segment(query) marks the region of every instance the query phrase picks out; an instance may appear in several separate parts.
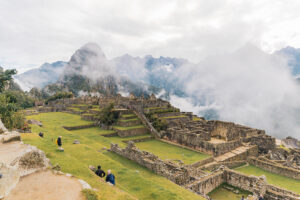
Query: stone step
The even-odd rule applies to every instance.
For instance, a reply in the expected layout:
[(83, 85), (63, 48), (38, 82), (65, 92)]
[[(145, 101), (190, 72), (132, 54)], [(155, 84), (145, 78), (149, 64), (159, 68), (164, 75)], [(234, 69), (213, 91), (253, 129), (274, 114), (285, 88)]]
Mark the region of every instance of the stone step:
[(235, 149), (220, 156), (214, 158), (215, 161), (218, 162), (222, 162), (227, 161), (234, 158), (234, 157), (239, 155), (243, 153), (245, 153), (251, 148), (253, 147), (242, 146), (240, 147), (239, 147)]

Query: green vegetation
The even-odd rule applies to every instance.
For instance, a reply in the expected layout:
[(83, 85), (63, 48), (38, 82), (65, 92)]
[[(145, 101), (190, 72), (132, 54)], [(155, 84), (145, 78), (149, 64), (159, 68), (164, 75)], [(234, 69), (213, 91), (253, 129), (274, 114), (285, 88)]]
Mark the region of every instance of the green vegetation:
[(162, 119), (168, 119), (179, 118), (188, 117), (185, 115), (180, 115), (176, 116), (172, 116), (162, 117)]
[(122, 130), (129, 130), (138, 128), (142, 128), (145, 126), (141, 125), (136, 125), (138, 126), (124, 127), (118, 126), (114, 126), (115, 129)]
[(1, 66), (0, 68), (0, 92), (3, 92), (7, 84), (9, 84), (9, 82), (11, 82), (13, 78), (11, 77), (17, 73), (18, 72), (14, 69), (12, 69), (4, 70)]
[(71, 92), (58, 92), (56, 93), (52, 96), (48, 98), (45, 102), (47, 104), (51, 101), (53, 101), (59, 99), (70, 98), (74, 97), (73, 93)]
[(202, 153), (186, 149), (181, 148), (161, 141), (155, 140), (150, 140), (148, 141), (136, 143), (136, 146), (142, 150), (144, 150), (152, 153), (158, 156), (159, 158), (164, 159), (169, 159), (180, 160), (184, 162), (186, 164), (191, 164), (205, 159), (209, 157), (209, 155)]
[(20, 111), (21, 108), (19, 104), (17, 103), (16, 98), (14, 98), (11, 96), (7, 96), (7, 95), (3, 93), (1, 94), (0, 95), (0, 117), (5, 126), (9, 129), (15, 128), (20, 129), (24, 129), (25, 127), (25, 122), (23, 112)]
[(98, 200), (98, 194), (93, 190), (89, 189), (85, 189), (83, 190), (82, 191), (83, 195), (85, 196), (86, 200)]
[(168, 108), (165, 106), (161, 106), (163, 107), (149, 107), (144, 109), (147, 109), (152, 110), (164, 108)]
[(137, 118), (134, 118), (130, 119), (120, 119), (120, 121), (125, 122), (133, 121), (137, 121), (139, 119)]
[(193, 121), (198, 121), (202, 119), (199, 117), (193, 117)]
[[(28, 116), (28, 118), (38, 120), (43, 123), (43, 128), (32, 124), (32, 129), (33, 133), (27, 134), (22, 134), (22, 138), (25, 143), (34, 145), (43, 150), (54, 165), (58, 164), (63, 172), (71, 174), (88, 182), (93, 188), (97, 189), (96, 193), (98, 194), (100, 200), (113, 199), (119, 199), (121, 200), (132, 199), (155, 200), (167, 199), (180, 200), (178, 199), (192, 200), (203, 199), (203, 198), (177, 185), (163, 177), (157, 175), (136, 163), (111, 152), (106, 151), (101, 149), (110, 147), (110, 138), (101, 136), (102, 133), (107, 131), (97, 128), (85, 129), (74, 131), (69, 131), (62, 128), (62, 126), (71, 126), (91, 123), (86, 121), (81, 120), (80, 116), (64, 113), (55, 112), (53, 113), (44, 113), (37, 115)], [(96, 166), (100, 164), (104, 170), (111, 169), (116, 177), (116, 187), (111, 187), (93, 173), (88, 167), (90, 165)], [(57, 147), (54, 141), (60, 134), (62, 137), (64, 152), (57, 151)], [(78, 139), (81, 143), (76, 145), (72, 144), (74, 139)], [(41, 138), (37, 135), (40, 131), (44, 132), (44, 138)]]
[(120, 117), (124, 118), (128, 118), (135, 117), (137, 116), (134, 114), (125, 114)]
[(153, 114), (147, 113), (146, 116), (150, 121), (155, 129), (159, 131), (164, 130), (168, 129), (167, 128), (167, 124), (166, 120), (158, 117), (157, 114)]
[[(220, 186), (216, 188), (211, 192), (207, 195), (212, 199), (219, 200), (240, 200), (243, 195), (246, 200), (247, 195), (253, 194), (249, 192), (232, 186), (231, 186), (227, 184), (221, 184)], [(229, 187), (234, 188), (234, 189), (239, 191), (239, 194), (237, 194), (225, 188), (225, 187)]]
[(247, 166), (241, 167), (235, 169), (236, 171), (241, 172), (248, 175), (253, 175), (258, 176), (265, 175), (269, 184), (283, 188), (297, 193), (300, 194), (300, 181), (294, 179), (279, 175), (269, 172), (255, 166), (251, 165)]
[(148, 114), (157, 114), (161, 113), (174, 112), (179, 112), (181, 111), (177, 108), (171, 108), (173, 107), (166, 109), (154, 109), (149, 111)]
[(101, 122), (102, 123), (106, 125), (111, 125), (117, 121), (119, 117), (119, 114), (118, 113), (113, 111), (114, 105), (115, 104), (111, 103), (109, 105), (103, 108), (99, 114), (99, 118)]
[(280, 148), (281, 148), (289, 152), (290, 150), (290, 149), (281, 144), (279, 147)]

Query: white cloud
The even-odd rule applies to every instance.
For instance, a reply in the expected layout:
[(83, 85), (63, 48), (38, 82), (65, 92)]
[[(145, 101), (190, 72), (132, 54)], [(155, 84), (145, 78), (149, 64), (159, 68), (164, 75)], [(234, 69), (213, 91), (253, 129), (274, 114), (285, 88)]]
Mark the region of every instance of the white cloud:
[(34, 66), (38, 66), (45, 62), (51, 62), (59, 60), (68, 60), (74, 51), (87, 42), (95, 42), (100, 45), (109, 58), (128, 53), (138, 57), (148, 54), (156, 56), (166, 56), (187, 58), (197, 63), (208, 55), (232, 52), (249, 42), (254, 44), (265, 50), (270, 51), (287, 45), (300, 46), (300, 40), (299, 36), (300, 30), (298, 25), (299, 19), (298, 11), (300, 7), (300, 2), (296, 0), (290, 0), (287, 4), (285, 0), (240, 1), (228, 0), (206, 1), (193, 0), (187, 1), (182, 0), (168, 1), (154, 0), (150, 1), (128, 0), (118, 0), (106, 1), (88, 0), (84, 1), (76, 0), (58, 0), (44, 1), (36, 0), (10, 1), (0, 0), (0, 63), (6, 67), (16, 67), (21, 71)]
[(171, 101), (185, 110), (187, 110), (202, 114), (209, 109), (213, 109), (217, 111), (218, 115), (221, 120), (231, 121), (258, 128), (265, 129), (270, 134), (279, 137), (285, 137), (289, 135), (299, 138), (300, 128), (300, 88), (291, 74), (285, 58), (267, 54), (252, 45), (247, 45), (233, 53), (211, 57), (200, 63), (197, 67), (191, 66), (183, 66), (176, 72), (178, 80), (184, 86), (189, 98), (181, 98), (171, 97)]

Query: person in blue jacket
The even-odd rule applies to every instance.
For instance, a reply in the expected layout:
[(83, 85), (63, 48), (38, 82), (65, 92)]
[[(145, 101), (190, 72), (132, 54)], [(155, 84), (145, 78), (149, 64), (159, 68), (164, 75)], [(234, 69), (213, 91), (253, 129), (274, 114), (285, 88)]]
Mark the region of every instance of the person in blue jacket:
[(115, 177), (111, 172), (111, 170), (108, 170), (106, 178), (106, 182), (108, 182), (114, 185), (115, 185)]

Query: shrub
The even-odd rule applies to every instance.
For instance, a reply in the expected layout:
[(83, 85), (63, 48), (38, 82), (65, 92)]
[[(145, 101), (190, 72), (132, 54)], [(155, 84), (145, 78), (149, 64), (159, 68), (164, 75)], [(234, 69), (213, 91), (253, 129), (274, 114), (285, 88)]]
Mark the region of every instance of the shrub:
[(71, 92), (59, 92), (55, 94), (47, 99), (45, 103), (47, 104), (51, 101), (54, 101), (58, 99), (70, 98), (74, 97), (73, 93)]
[(93, 190), (89, 189), (86, 189), (82, 190), (83, 195), (85, 196), (86, 200), (98, 200), (99, 199), (97, 193)]

